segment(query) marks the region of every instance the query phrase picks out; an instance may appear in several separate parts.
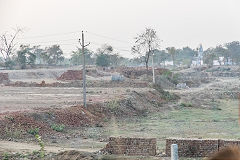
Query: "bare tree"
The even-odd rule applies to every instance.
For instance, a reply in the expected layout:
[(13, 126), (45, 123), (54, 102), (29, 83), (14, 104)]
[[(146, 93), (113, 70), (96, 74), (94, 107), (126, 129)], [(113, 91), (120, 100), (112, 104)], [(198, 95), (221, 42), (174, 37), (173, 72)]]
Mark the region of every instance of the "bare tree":
[(153, 54), (154, 50), (159, 48), (160, 44), (160, 41), (155, 30), (151, 28), (146, 28), (145, 31), (133, 39), (137, 40), (135, 41), (135, 45), (132, 47), (132, 51), (133, 53), (137, 53), (141, 57), (143, 57), (146, 68), (148, 71), (148, 67), (149, 59), (150, 55)]
[(18, 35), (22, 30), (18, 28), (14, 30), (14, 34), (11, 34), (5, 33), (1, 35), (0, 36), (0, 52), (2, 55), (5, 62), (9, 60), (10, 60), (17, 43), (16, 44), (15, 40)]

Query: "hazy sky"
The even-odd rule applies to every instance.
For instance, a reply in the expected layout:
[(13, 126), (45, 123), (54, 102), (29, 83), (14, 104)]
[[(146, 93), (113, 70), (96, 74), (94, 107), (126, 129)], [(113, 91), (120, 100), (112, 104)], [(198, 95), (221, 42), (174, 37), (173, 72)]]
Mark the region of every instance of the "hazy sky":
[(78, 38), (80, 38), (81, 30), (87, 31), (85, 40), (91, 42), (90, 48), (94, 50), (104, 43), (108, 43), (114, 46), (121, 55), (127, 56), (131, 53), (125, 50), (130, 50), (133, 43), (133, 37), (144, 30), (147, 27), (151, 27), (157, 30), (159, 37), (163, 40), (162, 45), (162, 49), (169, 46), (174, 46), (178, 48), (189, 46), (195, 49), (201, 42), (205, 48), (236, 40), (240, 40), (240, 0), (0, 0), (0, 33), (11, 30), (11, 28), (19, 27), (24, 28), (24, 32), (19, 39), (20, 42), (27, 43), (34, 45), (39, 44), (46, 46), (59, 43), (65, 52), (65, 55), (69, 55), (71, 50), (75, 49), (78, 44)]

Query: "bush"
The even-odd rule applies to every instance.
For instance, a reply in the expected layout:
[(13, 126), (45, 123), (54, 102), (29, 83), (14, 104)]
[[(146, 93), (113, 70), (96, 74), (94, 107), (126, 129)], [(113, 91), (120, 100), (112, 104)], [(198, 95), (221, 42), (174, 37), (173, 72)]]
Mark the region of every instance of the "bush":
[(28, 133), (34, 135), (34, 136), (39, 134), (39, 128), (32, 128), (28, 130)]
[(181, 102), (180, 107), (184, 108), (185, 107), (193, 107), (191, 103), (182, 103)]
[(63, 124), (53, 124), (51, 127), (52, 129), (58, 132), (63, 132), (63, 131), (65, 127), (65, 125)]

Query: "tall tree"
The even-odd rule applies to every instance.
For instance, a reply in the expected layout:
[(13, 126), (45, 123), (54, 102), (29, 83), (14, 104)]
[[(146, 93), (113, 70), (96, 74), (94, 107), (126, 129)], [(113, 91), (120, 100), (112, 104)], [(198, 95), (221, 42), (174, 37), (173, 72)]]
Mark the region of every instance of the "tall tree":
[(176, 51), (175, 47), (170, 47), (166, 48), (166, 49), (171, 56), (172, 58), (173, 64), (174, 69), (175, 67), (175, 61)]
[(57, 65), (64, 60), (63, 52), (60, 47), (59, 45), (54, 45), (50, 47), (46, 49), (46, 50), (48, 57), (48, 64), (53, 65)]
[[(76, 51), (72, 51), (73, 54), (71, 56), (71, 64), (76, 65), (81, 65), (82, 63), (83, 56), (82, 51), (82, 49), (81, 48), (77, 48), (77, 50)], [(87, 65), (95, 64), (94, 63), (95, 59), (93, 57), (93, 52), (86, 48), (85, 49), (85, 61)]]
[(158, 37), (157, 33), (154, 29), (150, 28), (146, 28), (145, 31), (133, 39), (135, 39), (135, 44), (132, 48), (132, 52), (135, 53), (137, 53), (140, 57), (144, 57), (144, 62), (147, 70), (148, 70), (148, 66), (149, 60), (150, 55), (154, 53), (153, 52), (154, 50), (159, 48), (160, 42), (159, 38)]

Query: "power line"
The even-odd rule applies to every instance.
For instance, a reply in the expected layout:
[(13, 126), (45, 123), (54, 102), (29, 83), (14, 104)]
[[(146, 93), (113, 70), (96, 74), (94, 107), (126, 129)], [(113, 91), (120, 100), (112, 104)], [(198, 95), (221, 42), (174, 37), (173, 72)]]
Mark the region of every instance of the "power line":
[(60, 33), (50, 34), (44, 35), (32, 36), (28, 37), (18, 38), (19, 39), (26, 39), (41, 38), (50, 37), (55, 36), (59, 36), (64, 35), (77, 33), (81, 32), (79, 29), (78, 31), (74, 31), (70, 32)]
[[(131, 52), (131, 50), (121, 48), (113, 46), (113, 50), (114, 49), (121, 51)], [(103, 45), (101, 44), (96, 42), (92, 42), (91, 40), (91, 44), (99, 45)]]
[(51, 41), (47, 41), (33, 42), (34, 43), (56, 43), (64, 41), (76, 41), (78, 39), (65, 39), (65, 40)]
[(94, 35), (98, 37), (103, 37), (101, 38), (109, 39), (123, 43), (125, 43), (129, 44), (129, 42), (121, 40), (107, 36), (98, 34), (97, 33), (89, 32), (85, 32), (93, 35)]

